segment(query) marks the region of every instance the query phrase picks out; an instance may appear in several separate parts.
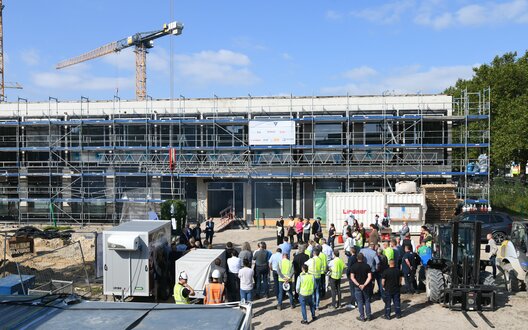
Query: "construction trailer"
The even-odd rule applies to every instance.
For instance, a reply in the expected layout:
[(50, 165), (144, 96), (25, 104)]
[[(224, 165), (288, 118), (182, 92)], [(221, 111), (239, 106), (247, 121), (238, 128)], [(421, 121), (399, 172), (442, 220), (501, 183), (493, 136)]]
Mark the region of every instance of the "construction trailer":
[(119, 222), (123, 209), (130, 213), (148, 211), (149, 207), (158, 212), (160, 203), (170, 199), (186, 200), (188, 219), (201, 221), (208, 217), (220, 218), (222, 212), (250, 222), (254, 220), (274, 220), (280, 216), (297, 215), (313, 218), (320, 216), (326, 222), (326, 192), (353, 192), (394, 191), (397, 181), (415, 181), (419, 187), (424, 184), (455, 182), (459, 199), (489, 201), (489, 166), (471, 167), (466, 165), (478, 163), (480, 155), (489, 155), (490, 90), (480, 92), (464, 92), (460, 98), (438, 95), (319, 96), (308, 97), (297, 96), (188, 99), (183, 96), (177, 99), (163, 100), (125, 101), (116, 96), (113, 100), (93, 102), (83, 96), (79, 102), (62, 102), (52, 97), (46, 102), (29, 102), (21, 98), (17, 102), (0, 104), (0, 220), (19, 223), (56, 221), (64, 223)]
[[(158, 273), (156, 278), (169, 277), (169, 260), (171, 235), (171, 221), (149, 220), (126, 222), (103, 232), (103, 295), (117, 296), (122, 299), (132, 296), (152, 296), (157, 293), (153, 291), (160, 284), (154, 282), (154, 272)], [(172, 281), (168, 278), (166, 286)]]

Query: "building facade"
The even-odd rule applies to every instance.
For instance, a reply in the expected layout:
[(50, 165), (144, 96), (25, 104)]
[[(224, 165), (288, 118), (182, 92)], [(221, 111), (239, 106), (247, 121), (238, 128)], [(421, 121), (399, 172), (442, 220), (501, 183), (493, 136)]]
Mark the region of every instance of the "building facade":
[(0, 217), (5, 221), (21, 222), (58, 220), (65, 222), (116, 222), (124, 218), (142, 218), (149, 210), (158, 211), (160, 202), (170, 199), (186, 199), (189, 219), (202, 220), (209, 216), (218, 217), (226, 210), (232, 210), (238, 217), (250, 221), (292, 215), (324, 218), (326, 191), (392, 191), (397, 181), (410, 180), (419, 184), (457, 182), (462, 198), (487, 198), (488, 171), (466, 171), (466, 165), (489, 153), (489, 91), (471, 94), (467, 93), (457, 100), (445, 95), (334, 96), (328, 97), (264, 97), (152, 100), (140, 102), (118, 100), (92, 102), (84, 98), (78, 102), (60, 102), (52, 98), (47, 102), (29, 103), (22, 99), (15, 103), (0, 104)]

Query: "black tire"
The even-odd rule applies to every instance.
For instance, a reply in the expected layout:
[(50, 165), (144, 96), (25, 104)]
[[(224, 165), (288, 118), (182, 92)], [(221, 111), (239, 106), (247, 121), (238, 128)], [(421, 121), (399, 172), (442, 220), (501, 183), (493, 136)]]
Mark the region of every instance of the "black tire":
[(505, 278), (505, 279), (507, 286), (507, 290), (510, 292), (518, 292), (520, 289), (520, 284), (518, 279), (517, 278), (516, 273), (512, 266), (508, 263), (505, 263), (503, 267)]
[(426, 295), (429, 301), (436, 303), (440, 303), (444, 301), (445, 291), (444, 291), (446, 287), (443, 274), (441, 270), (432, 268), (426, 269)]
[(497, 245), (500, 245), (503, 241), (507, 239), (507, 237), (506, 233), (498, 231), (499, 232), (496, 232), (492, 233), (492, 236)]

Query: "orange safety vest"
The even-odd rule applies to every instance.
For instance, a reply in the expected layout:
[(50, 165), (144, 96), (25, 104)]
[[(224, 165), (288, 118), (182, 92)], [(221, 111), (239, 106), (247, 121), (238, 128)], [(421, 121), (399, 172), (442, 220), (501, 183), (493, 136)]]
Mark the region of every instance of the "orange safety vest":
[(218, 304), (223, 303), (224, 293), (224, 284), (222, 283), (215, 283), (213, 282), (206, 286), (204, 296), (204, 304)]

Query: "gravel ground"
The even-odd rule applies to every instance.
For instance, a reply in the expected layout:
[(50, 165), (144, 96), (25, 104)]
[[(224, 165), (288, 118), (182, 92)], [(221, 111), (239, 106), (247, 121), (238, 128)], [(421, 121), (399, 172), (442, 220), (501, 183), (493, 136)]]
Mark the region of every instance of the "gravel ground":
[[(353, 328), (358, 329), (420, 329), (429, 328), (441, 325), (442, 329), (475, 329), (461, 312), (452, 311), (439, 305), (428, 303), (424, 293), (413, 295), (401, 295), (403, 319), (386, 320), (382, 319), (384, 304), (379, 300), (373, 301), (372, 306), (373, 320), (365, 323), (355, 320), (359, 313), (355, 310), (349, 311), (344, 307), (336, 310), (330, 307), (330, 292), (321, 303), (322, 309), (316, 312), (318, 319), (307, 325), (301, 325), (301, 313), (299, 305), (293, 310), (288, 307), (289, 302), (283, 303), (282, 311), (276, 310), (276, 299), (272, 298), (258, 300), (254, 302), (253, 326), (257, 329), (280, 329), (284, 328), (295, 329), (299, 328), (312, 329), (320, 329), (328, 325), (335, 329)], [(497, 296), (499, 308), (493, 312), (484, 312), (483, 315), (498, 329), (528, 329), (528, 316), (525, 312), (528, 308), (528, 295), (526, 291), (513, 294), (508, 294), (502, 291)], [(265, 241), (269, 249), (273, 251), (276, 247), (276, 240), (274, 228), (259, 229), (251, 228), (250, 230), (234, 229), (215, 234), (214, 243), (215, 248), (220, 248), (229, 240), (238, 247), (247, 240), (255, 250), (258, 241)], [(469, 312), (469, 316), (479, 328), (490, 328), (484, 320), (475, 312)], [(350, 296), (347, 283), (343, 279), (343, 300), (347, 301)]]

